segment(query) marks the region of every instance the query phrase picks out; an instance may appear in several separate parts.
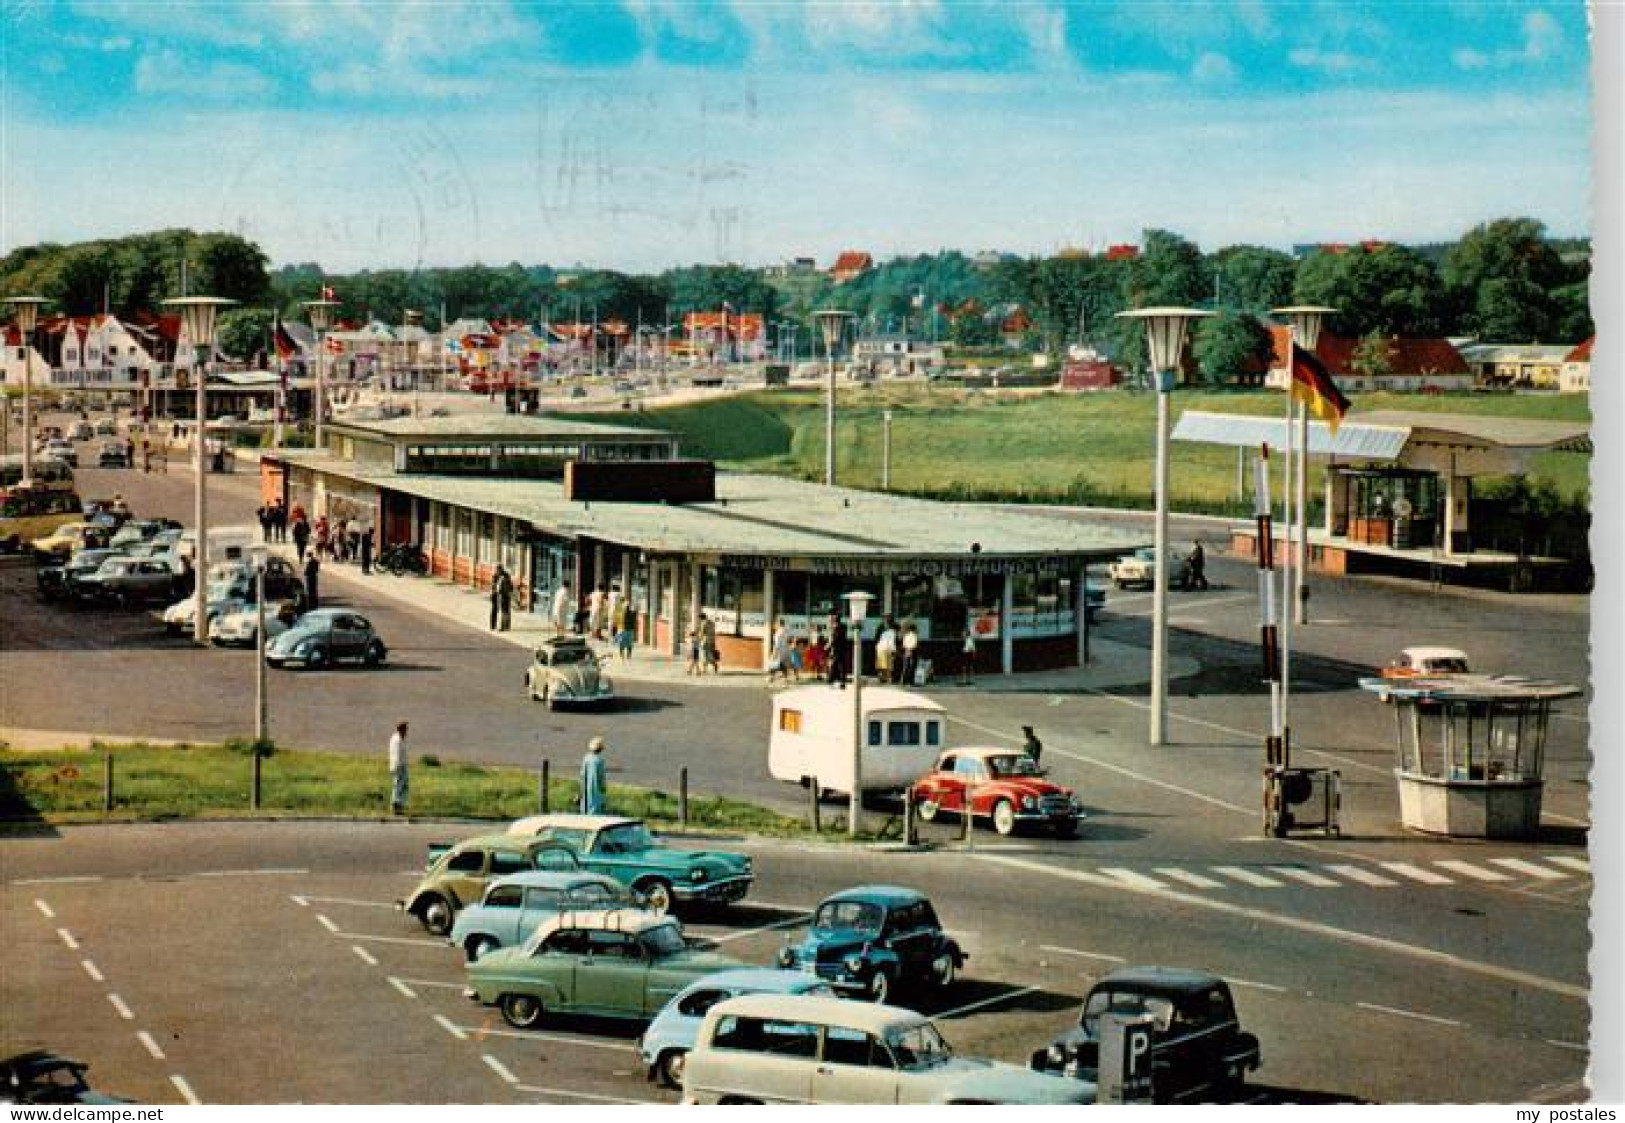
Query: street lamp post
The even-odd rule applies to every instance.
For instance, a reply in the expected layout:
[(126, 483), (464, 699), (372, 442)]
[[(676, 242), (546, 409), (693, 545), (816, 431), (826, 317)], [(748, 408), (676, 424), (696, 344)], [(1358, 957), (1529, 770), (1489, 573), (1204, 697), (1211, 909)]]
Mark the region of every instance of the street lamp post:
[(863, 624), (872, 595), (864, 591), (854, 591), (841, 595), (848, 604), (848, 618), (853, 640), (852, 667), (853, 732), (852, 745), (852, 777), (849, 816), (849, 837), (856, 838), (859, 832), (862, 802), (862, 775), (863, 715), (861, 700), (862, 688), (862, 642)]
[(887, 408), (883, 413), (882, 480), (882, 491), (889, 491), (891, 487), (891, 463), (893, 411)]
[(304, 302), (310, 324), (317, 334), (317, 350), (315, 363), (314, 425), (313, 440), (314, 446), (318, 451), (324, 447), (324, 425), (326, 409), (326, 399), (324, 371), (326, 360), (325, 337), (333, 321), (334, 310), (339, 306), (339, 302), (323, 298)]
[(816, 310), (813, 315), (820, 327), (826, 352), (825, 468), (825, 486), (834, 486), (836, 479), (835, 439), (835, 369), (833, 359), (833, 352), (843, 333), (845, 323), (852, 313), (837, 309)]
[[(1308, 415), (1307, 405), (1300, 401), (1296, 407), (1296, 434), (1297, 460), (1293, 462), (1295, 499), (1295, 523), (1289, 527), (1293, 532), (1293, 545), (1287, 552), (1290, 563), (1290, 595), (1286, 598), (1291, 606), (1291, 618), (1295, 625), (1307, 624), (1306, 588), (1304, 581), (1307, 557), (1307, 503)], [(1290, 326), (1289, 349), (1286, 373), (1289, 435), (1287, 445), (1289, 458), (1293, 447), (1291, 432), (1293, 401), (1293, 351), (1300, 347), (1313, 354), (1317, 346), (1324, 316), (1338, 311), (1328, 306), (1301, 305), (1271, 309), (1272, 314), (1286, 318)], [(1283, 515), (1289, 514), (1283, 503)], [(1283, 632), (1283, 642), (1289, 633)]]
[(163, 302), (165, 306), (179, 310), (194, 355), (195, 407), (196, 424), (194, 461), (196, 474), (195, 497), (194, 600), (193, 639), (199, 644), (208, 643), (207, 594), (207, 498), (206, 381), (208, 360), (215, 343), (216, 315), (220, 308), (237, 302), (223, 298), (197, 296), (172, 299)]
[[(33, 450), (32, 409), (31, 405), (33, 337), (37, 323), (40, 306), (48, 302), (45, 297), (33, 296), (16, 296), (5, 301), (13, 307), (24, 357), (23, 402), (23, 466), (20, 485), (26, 488), (32, 484)], [(9, 402), (7, 400), (5, 424), (9, 426)]]
[(1179, 364), (1191, 320), (1213, 315), (1191, 308), (1159, 307), (1121, 312), (1119, 317), (1145, 321), (1150, 363), (1157, 383), (1157, 435), (1155, 469), (1155, 501), (1152, 681), (1150, 744), (1157, 747), (1166, 744), (1167, 690), (1168, 484), (1169, 398), (1177, 380)]

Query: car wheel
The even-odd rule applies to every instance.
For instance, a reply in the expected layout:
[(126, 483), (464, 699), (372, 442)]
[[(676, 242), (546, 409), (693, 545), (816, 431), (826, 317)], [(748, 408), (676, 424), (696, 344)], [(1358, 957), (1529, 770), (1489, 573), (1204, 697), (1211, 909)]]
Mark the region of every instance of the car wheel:
[(892, 989), (892, 985), (890, 977), (886, 971), (877, 969), (869, 978), (866, 988), (867, 997), (872, 1001), (878, 1004), (886, 1004)]
[(992, 814), (993, 825), (998, 834), (1006, 836), (1010, 835), (1014, 832), (1016, 824), (1015, 809), (1013, 804), (1008, 800), (1001, 800), (994, 806)]
[(668, 1088), (680, 1089), (683, 1084), (683, 1076), (686, 1065), (686, 1050), (677, 1050), (673, 1049), (662, 1054), (657, 1063), (657, 1070), (660, 1081)]
[(932, 982), (939, 989), (945, 989), (953, 984), (956, 978), (957, 962), (953, 954), (945, 951), (932, 962)]
[(307, 657), (306, 664), (307, 668), (317, 670), (325, 668), (328, 662), (327, 651), (323, 648), (318, 647), (312, 649)]
[(367, 646), (363, 656), (363, 662), (368, 666), (376, 666), (383, 662), (385, 655), (385, 651), (381, 643), (375, 640)]
[(443, 936), (449, 933), (454, 917), (450, 903), (444, 898), (438, 895), (433, 895), (426, 899), (421, 908), (419, 915), (424, 926), (432, 935)]
[(634, 892), (642, 895), (643, 899), (642, 907), (646, 910), (661, 915), (669, 914), (673, 906), (673, 897), (671, 885), (663, 879), (653, 878), (636, 883), (633, 887)]
[(465, 950), (468, 962), (476, 962), (498, 946), (497, 941), (488, 935), (481, 935), (470, 938), (465, 945)]
[(917, 813), (922, 822), (932, 822), (936, 820), (940, 807), (936, 800), (928, 798), (920, 801), (917, 805)]
[(534, 996), (519, 994), (504, 994), (501, 1000), (500, 1006), (503, 1017), (513, 1028), (524, 1029), (533, 1029), (540, 1025), (544, 1017), (545, 1011), (542, 1001)]

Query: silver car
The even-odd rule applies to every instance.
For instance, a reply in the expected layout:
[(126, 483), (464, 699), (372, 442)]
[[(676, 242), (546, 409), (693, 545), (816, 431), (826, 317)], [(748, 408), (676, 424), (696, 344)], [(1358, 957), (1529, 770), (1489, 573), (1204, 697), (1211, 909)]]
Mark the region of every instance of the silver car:
[(595, 654), (585, 639), (578, 637), (557, 637), (546, 641), (535, 649), (532, 663), (527, 669), (525, 679), (527, 693), (532, 700), (545, 702), (550, 709), (578, 706), (606, 705), (614, 700), (613, 688), (609, 677), (602, 670), (603, 659)]

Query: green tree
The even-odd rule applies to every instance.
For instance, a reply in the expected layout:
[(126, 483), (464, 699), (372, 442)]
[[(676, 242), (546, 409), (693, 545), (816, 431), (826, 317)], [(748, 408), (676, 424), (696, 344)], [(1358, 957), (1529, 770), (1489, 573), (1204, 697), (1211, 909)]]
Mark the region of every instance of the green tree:
[(1350, 367), (1353, 372), (1369, 378), (1394, 373), (1394, 354), (1390, 337), (1377, 330), (1362, 337), (1357, 344), (1350, 360)]
[(1222, 385), (1254, 375), (1268, 369), (1273, 347), (1271, 333), (1255, 316), (1244, 313), (1225, 312), (1197, 324), (1193, 347), (1193, 355), (1206, 382), (1213, 385)]
[(272, 350), (270, 340), (274, 313), (269, 308), (228, 308), (219, 314), (216, 345), (227, 356), (252, 364)]
[(1340, 310), (1328, 319), (1327, 329), (1346, 338), (1363, 336), (1373, 332), (1405, 336), (1435, 336), (1444, 329), (1446, 304), (1435, 268), (1425, 257), (1404, 247), (1392, 245), (1317, 251), (1300, 263), (1294, 287), (1294, 300), (1303, 303), (1324, 304)]
[(1502, 218), (1475, 227), (1445, 253), (1441, 275), (1456, 305), (1466, 313), (1461, 327), (1482, 339), (1524, 342), (1549, 338), (1554, 318), (1550, 294), (1570, 279), (1559, 252), (1547, 241), (1544, 224), (1533, 218)]
[(1272, 308), (1287, 304), (1291, 299), (1297, 264), (1291, 256), (1283, 252), (1250, 245), (1224, 247), (1208, 258), (1209, 268), (1215, 279), (1216, 303), (1221, 307), (1262, 314)]

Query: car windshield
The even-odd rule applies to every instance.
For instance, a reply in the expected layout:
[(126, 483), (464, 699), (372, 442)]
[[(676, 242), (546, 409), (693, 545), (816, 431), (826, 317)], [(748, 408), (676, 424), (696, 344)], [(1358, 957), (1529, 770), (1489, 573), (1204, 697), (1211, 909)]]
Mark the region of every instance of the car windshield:
[(892, 1052), (900, 1069), (916, 1071), (929, 1068), (947, 1062), (952, 1056), (951, 1049), (934, 1026), (928, 1022), (887, 1034), (886, 1041)]
[(1423, 669), (1430, 673), (1449, 673), (1462, 674), (1468, 672), (1468, 665), (1465, 659), (1459, 658), (1431, 658), (1423, 661)]
[(1166, 1032), (1172, 1020), (1174, 1007), (1171, 1001), (1163, 997), (1136, 992), (1098, 991), (1088, 997), (1080, 1024), (1086, 1035), (1094, 1040), (1099, 1038), (1099, 1016), (1107, 1012), (1128, 1016), (1150, 1015), (1155, 1021), (1157, 1032)]
[(595, 662), (595, 658), (591, 650), (584, 645), (579, 647), (571, 645), (558, 648), (551, 653), (550, 660), (551, 665), (556, 666), (576, 665)]
[(826, 902), (819, 907), (813, 922), (814, 931), (851, 930), (861, 932), (879, 932), (884, 914), (880, 907), (872, 903), (852, 900)]
[(598, 835), (593, 851), (600, 854), (633, 853), (656, 848), (657, 844), (647, 828), (641, 823), (628, 823), (606, 829)]
[(987, 758), (987, 763), (991, 774), (996, 777), (1005, 776), (1036, 776), (1041, 774), (1041, 769), (1028, 755), (1021, 753)]
[(641, 936), (641, 940), (652, 958), (657, 958), (676, 954), (687, 949), (687, 944), (677, 924), (669, 923), (656, 926), (646, 930)]

